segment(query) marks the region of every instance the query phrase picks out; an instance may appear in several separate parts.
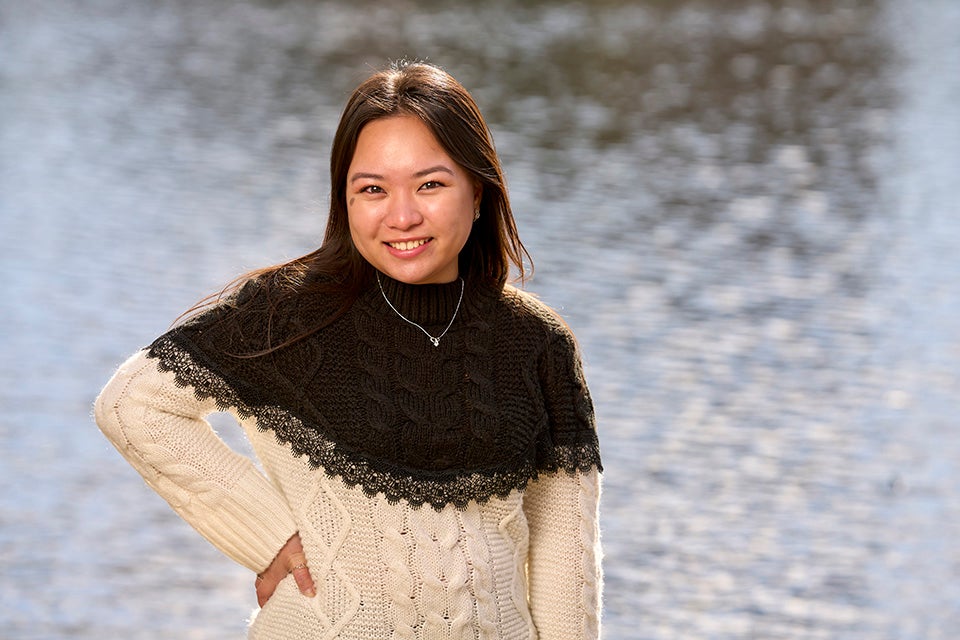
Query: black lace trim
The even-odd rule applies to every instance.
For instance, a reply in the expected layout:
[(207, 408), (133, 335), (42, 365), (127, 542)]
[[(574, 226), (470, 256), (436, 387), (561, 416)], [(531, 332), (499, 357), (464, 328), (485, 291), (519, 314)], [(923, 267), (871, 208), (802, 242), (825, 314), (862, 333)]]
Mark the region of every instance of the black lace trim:
[(167, 334), (156, 340), (148, 349), (148, 356), (158, 360), (158, 368), (175, 374), (176, 384), (182, 388), (191, 387), (198, 399), (214, 398), (219, 411), (233, 409), (243, 418), (255, 417), (259, 431), (273, 431), (279, 443), (289, 445), (296, 456), (307, 456), (312, 467), (323, 470), (329, 477), (339, 477), (350, 486), (359, 486), (370, 498), (381, 493), (394, 505), (403, 500), (416, 507), (428, 504), (438, 511), (451, 504), (462, 511), (472, 500), (482, 504), (494, 496), (505, 498), (514, 490), (522, 490), (542, 473), (564, 472), (573, 475), (595, 469), (602, 470), (598, 443), (593, 433), (589, 441), (565, 444), (540, 443), (541, 460), (538, 465), (529, 460), (513, 467), (467, 471), (412, 471), (385, 460), (376, 460), (346, 449), (323, 435), (316, 426), (307, 424), (284, 408), (273, 406), (250, 405), (243, 401), (232, 386), (203, 362), (203, 354), (192, 354)]

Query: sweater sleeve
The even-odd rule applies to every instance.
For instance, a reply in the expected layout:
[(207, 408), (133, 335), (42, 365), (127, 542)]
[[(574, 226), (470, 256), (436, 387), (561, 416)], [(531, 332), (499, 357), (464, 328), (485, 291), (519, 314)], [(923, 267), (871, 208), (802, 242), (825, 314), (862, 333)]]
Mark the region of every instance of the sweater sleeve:
[(161, 371), (156, 361), (147, 357), (146, 351), (140, 351), (121, 366), (95, 401), (94, 413), (98, 426), (123, 456), (143, 477), (148, 485), (164, 498), (175, 511), (216, 547), (236, 562), (256, 572), (264, 570), (284, 544), (298, 529), (284, 497), (258, 470), (250, 459), (233, 451), (215, 433), (204, 417), (217, 410), (213, 399), (198, 399), (192, 387), (179, 386), (173, 373)]
[(601, 477), (599, 471), (595, 468), (589, 471), (572, 474), (562, 471), (543, 475), (528, 486), (524, 498), (524, 509), (528, 520), (530, 540), (528, 570), (530, 610), (541, 640), (594, 640), (599, 638), (602, 588), (601, 552), (598, 517)]
[(597, 639), (600, 632), (602, 584), (599, 508), (602, 469), (592, 401), (586, 383), (578, 347), (573, 335), (565, 325), (553, 336), (540, 362), (539, 375), (548, 421), (548, 443), (541, 452), (540, 475), (527, 486), (524, 498), (524, 507), (529, 526), (528, 580), (531, 612), (541, 640)]

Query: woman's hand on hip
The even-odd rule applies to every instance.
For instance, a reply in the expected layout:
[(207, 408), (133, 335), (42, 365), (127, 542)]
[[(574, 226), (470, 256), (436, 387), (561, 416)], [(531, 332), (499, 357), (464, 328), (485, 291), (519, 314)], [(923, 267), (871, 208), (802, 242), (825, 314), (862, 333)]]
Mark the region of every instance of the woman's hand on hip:
[(262, 608), (273, 594), (277, 586), (288, 574), (292, 573), (300, 591), (305, 596), (312, 597), (316, 595), (315, 585), (309, 570), (299, 534), (297, 533), (290, 538), (274, 559), (268, 568), (258, 575), (255, 582), (258, 605)]

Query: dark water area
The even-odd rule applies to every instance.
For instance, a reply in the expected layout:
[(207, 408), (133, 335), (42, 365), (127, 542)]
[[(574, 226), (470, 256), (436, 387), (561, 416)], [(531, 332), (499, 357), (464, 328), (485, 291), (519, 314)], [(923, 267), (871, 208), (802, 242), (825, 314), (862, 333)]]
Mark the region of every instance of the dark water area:
[[(952, 2), (778, 0), (649, 2), (244, 2), (0, 1), (0, 560), (0, 638), (39, 640), (59, 638), (239, 638), (255, 602), (250, 574), (219, 555), (153, 495), (99, 433), (88, 414), (97, 391), (124, 357), (163, 331), (183, 310), (245, 270), (301, 255), (318, 245), (325, 221), (328, 150), (342, 103), (357, 81), (392, 58), (425, 58), (444, 66), (472, 90), (494, 129), (522, 236), (537, 263), (528, 287), (562, 312), (582, 342), (604, 450), (605, 634), (606, 639), (768, 638), (949, 639), (960, 629), (960, 202), (960, 4)], [(224, 439), (244, 448), (229, 420), (215, 422)]]

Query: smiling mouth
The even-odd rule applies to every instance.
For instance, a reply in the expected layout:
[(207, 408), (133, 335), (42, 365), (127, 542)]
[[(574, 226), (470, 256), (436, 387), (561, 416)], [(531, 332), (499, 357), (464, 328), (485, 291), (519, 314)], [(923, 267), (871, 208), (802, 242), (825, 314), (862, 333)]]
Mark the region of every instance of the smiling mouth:
[(427, 243), (430, 239), (420, 239), (420, 240), (396, 242), (386, 242), (387, 245), (395, 249), (403, 251), (408, 251), (421, 246)]

